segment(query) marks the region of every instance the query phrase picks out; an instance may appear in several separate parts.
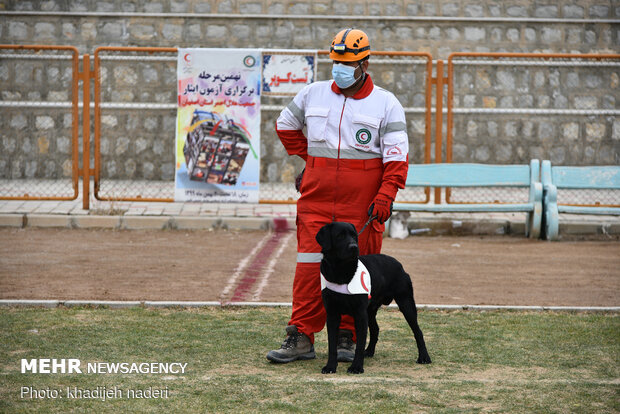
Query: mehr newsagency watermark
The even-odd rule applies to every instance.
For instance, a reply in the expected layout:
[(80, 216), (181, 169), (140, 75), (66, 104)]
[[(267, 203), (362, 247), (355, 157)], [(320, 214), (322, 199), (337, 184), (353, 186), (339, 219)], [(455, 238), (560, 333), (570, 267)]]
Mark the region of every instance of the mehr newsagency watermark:
[[(89, 362), (84, 364), (78, 359), (69, 358), (67, 359), (40, 358), (36, 359), (21, 359), (21, 374), (73, 374), (128, 375), (132, 374), (145, 375), (184, 375), (188, 364), (179, 362)], [(31, 385), (25, 385), (20, 388), (20, 399), (87, 399), (104, 401), (112, 399), (166, 399), (170, 397), (170, 391), (168, 387), (124, 388), (117, 386), (105, 386), (83, 387), (78, 386), (56, 387), (39, 387)]]

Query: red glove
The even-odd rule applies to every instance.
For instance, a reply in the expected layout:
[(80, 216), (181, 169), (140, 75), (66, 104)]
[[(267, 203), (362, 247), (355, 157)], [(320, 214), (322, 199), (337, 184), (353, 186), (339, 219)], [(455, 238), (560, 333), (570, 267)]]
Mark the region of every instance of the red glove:
[(373, 201), (369, 208), (369, 216), (377, 216), (377, 221), (381, 224), (388, 220), (392, 213), (392, 207), (393, 203), (392, 200), (382, 194), (378, 194)]

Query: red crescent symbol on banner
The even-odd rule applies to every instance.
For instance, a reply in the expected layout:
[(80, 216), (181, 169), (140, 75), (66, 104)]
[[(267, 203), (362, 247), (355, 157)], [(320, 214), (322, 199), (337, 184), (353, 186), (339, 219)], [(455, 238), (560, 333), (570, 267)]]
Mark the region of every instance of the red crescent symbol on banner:
[(188, 63), (192, 62), (191, 61), (191, 55), (188, 53), (187, 52), (184, 56), (184, 60)]

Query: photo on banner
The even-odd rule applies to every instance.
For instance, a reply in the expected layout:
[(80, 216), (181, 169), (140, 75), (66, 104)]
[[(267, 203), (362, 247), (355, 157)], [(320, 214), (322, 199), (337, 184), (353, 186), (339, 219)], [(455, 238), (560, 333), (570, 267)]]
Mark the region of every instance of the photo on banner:
[(269, 50), (264, 50), (262, 56), (262, 93), (266, 96), (294, 96), (307, 85), (314, 82), (316, 78), (317, 62), (317, 51), (293, 51), (283, 50), (277, 51)]
[(178, 103), (176, 133), (175, 184), (175, 201), (228, 202), (240, 202), (257, 203), (259, 199), (260, 161), (260, 137), (261, 51), (256, 49), (193, 49), (179, 49), (177, 69), (178, 87)]

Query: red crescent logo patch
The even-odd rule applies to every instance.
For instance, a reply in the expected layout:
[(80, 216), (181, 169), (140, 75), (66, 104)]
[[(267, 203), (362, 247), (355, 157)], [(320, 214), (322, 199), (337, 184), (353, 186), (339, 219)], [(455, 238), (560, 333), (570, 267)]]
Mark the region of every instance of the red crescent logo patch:
[(366, 277), (366, 272), (364, 271), (362, 271), (360, 279), (361, 279), (361, 283), (363, 288), (366, 292), (370, 293), (369, 290), (366, 285), (364, 281), (365, 275)]

